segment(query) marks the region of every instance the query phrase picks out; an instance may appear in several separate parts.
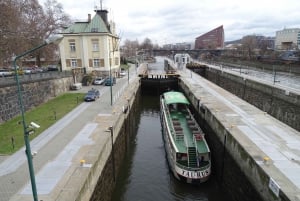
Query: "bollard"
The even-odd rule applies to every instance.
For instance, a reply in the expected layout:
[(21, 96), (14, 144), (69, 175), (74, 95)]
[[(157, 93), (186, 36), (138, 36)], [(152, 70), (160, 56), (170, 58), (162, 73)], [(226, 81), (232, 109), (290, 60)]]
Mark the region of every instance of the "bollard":
[(14, 136), (11, 137), (12, 148), (14, 151), (15, 145), (15, 141)]
[(80, 164), (82, 167), (85, 163), (85, 160), (83, 159), (81, 161), (80, 159)]

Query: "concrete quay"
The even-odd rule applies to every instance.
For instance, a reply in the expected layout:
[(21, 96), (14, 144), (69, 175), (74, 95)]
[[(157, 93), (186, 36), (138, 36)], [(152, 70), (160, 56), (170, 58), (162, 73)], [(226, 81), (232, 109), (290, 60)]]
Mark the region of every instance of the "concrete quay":
[[(300, 201), (300, 133), (294, 129), (290, 127), (262, 111), (200, 76), (185, 69), (178, 72), (181, 75), (179, 84), (203, 119), (216, 134), (222, 144), (238, 164), (239, 168), (247, 178), (258, 193), (261, 200), (268, 201), (281, 200)], [(250, 195), (247, 195), (247, 189), (243, 189), (244, 185), (241, 180), (236, 186), (230, 186), (234, 181), (231, 184), (227, 183), (229, 189), (234, 193), (241, 192), (241, 200), (249, 200)], [(236, 176), (225, 162), (223, 167), (225, 176), (232, 175)], [(234, 180), (240, 180), (237, 176)]]
[[(113, 139), (115, 141), (127, 114), (124, 114), (122, 110), (134, 101), (136, 91), (139, 86), (139, 79), (136, 75), (132, 67), (130, 70), (130, 80), (127, 76), (117, 80), (117, 84), (113, 86), (112, 90), (113, 94), (113, 105), (111, 105), (110, 98), (110, 87), (104, 86), (89, 86), (82, 89), (84, 93), (91, 88), (99, 88), (101, 94), (99, 99), (94, 102), (83, 103), (52, 126), (39, 135), (38, 137), (31, 141), (31, 150), (37, 152), (33, 159), (38, 197), (38, 200), (48, 201), (57, 200), (65, 201), (72, 200), (90, 200), (96, 186), (112, 150), (111, 140), (111, 134), (108, 128), (112, 125), (114, 134)], [(33, 199), (28, 167), (26, 157), (24, 152), (26, 148), (23, 148), (9, 157), (5, 157), (0, 160), (0, 201), (32, 201)]]

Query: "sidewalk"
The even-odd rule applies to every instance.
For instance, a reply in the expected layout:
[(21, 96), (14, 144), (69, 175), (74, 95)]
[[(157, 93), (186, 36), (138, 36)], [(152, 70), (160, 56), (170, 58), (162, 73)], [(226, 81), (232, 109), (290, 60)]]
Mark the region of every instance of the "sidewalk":
[[(48, 198), (57, 196), (67, 185), (70, 176), (79, 168), (89, 169), (90, 165), (86, 162), (85, 166), (81, 166), (80, 161), (89, 151), (92, 146), (106, 146), (103, 144), (111, 138), (107, 133), (99, 135), (99, 129), (104, 130), (112, 123), (108, 123), (114, 119), (112, 111), (114, 106), (111, 106), (110, 99), (110, 87), (102, 86), (91, 86), (82, 88), (83, 93), (92, 87), (100, 89), (100, 98), (94, 102), (85, 102), (81, 104), (68, 114), (31, 141), (31, 146), (32, 152), (37, 152), (33, 159), (37, 189), (39, 200), (54, 200)], [(5, 156), (5, 159), (0, 161), (0, 201), (17, 200), (33, 200), (29, 173), (25, 151), (25, 146), (11, 156)], [(115, 102), (129, 84), (127, 76), (117, 80), (117, 84), (113, 86), (112, 91)], [(134, 72), (132, 72), (130, 82), (136, 77)], [(73, 185), (78, 187), (79, 183)]]

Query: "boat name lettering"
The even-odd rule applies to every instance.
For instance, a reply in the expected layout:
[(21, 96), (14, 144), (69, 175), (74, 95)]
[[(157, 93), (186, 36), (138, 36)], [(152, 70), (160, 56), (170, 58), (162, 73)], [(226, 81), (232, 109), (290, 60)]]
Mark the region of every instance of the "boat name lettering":
[(181, 173), (180, 174), (185, 177), (188, 178), (195, 178), (193, 179), (202, 178), (208, 176), (210, 173), (209, 169), (202, 171), (188, 171), (181, 169)]

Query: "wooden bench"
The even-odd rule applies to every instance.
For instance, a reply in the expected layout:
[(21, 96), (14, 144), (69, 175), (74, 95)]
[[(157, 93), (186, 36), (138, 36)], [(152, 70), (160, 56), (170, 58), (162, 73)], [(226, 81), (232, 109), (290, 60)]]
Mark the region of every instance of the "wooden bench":
[(182, 127), (180, 125), (176, 125), (175, 124), (174, 129), (176, 132), (177, 134), (177, 131), (183, 131)]

